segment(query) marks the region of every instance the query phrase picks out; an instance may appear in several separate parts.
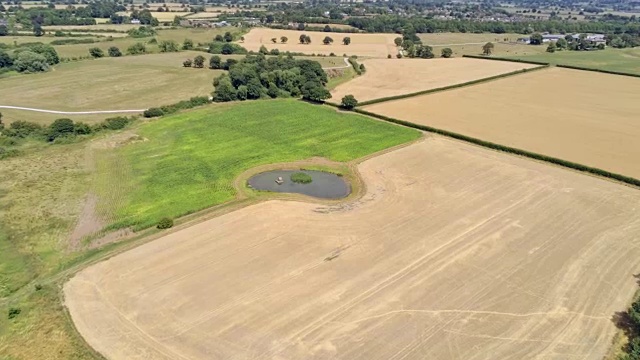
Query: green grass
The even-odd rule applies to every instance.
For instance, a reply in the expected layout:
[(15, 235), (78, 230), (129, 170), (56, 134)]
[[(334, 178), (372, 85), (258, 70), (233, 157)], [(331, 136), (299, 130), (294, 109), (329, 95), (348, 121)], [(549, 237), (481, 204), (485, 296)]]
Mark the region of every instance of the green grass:
[(308, 104), (297, 100), (259, 101), (213, 106), (164, 118), (141, 126), (136, 132), (148, 141), (131, 144), (99, 157), (97, 192), (101, 198), (100, 210), (111, 222), (111, 229), (132, 226), (137, 229), (153, 226), (161, 217), (177, 217), (232, 200), (236, 194), (233, 184), (234, 179), (245, 170), (264, 164), (294, 161), (314, 157), (324, 157), (331, 160), (344, 162), (356, 159), (380, 150), (418, 138), (420, 134), (416, 131), (395, 126), (350, 113), (340, 113), (329, 107)]
[(563, 51), (552, 53), (543, 53), (534, 55), (518, 56), (512, 56), (509, 58), (547, 62), (554, 64), (568, 65), (630, 73), (636, 74), (640, 74), (640, 48), (624, 49), (615, 49), (609, 48), (601, 51)]

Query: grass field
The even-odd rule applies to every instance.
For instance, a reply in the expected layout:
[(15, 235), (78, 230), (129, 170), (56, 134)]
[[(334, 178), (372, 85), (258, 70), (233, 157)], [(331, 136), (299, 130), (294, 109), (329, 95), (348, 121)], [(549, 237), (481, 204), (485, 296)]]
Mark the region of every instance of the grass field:
[(74, 38), (66, 37), (42, 36), (43, 37), (27, 36), (13, 36), (9, 35), (0, 37), (0, 43), (4, 44), (13, 45), (18, 45), (28, 43), (34, 43), (38, 42), (45, 43), (49, 43), (56, 40), (72, 39), (76, 40), (85, 39), (89, 39), (100, 40), (88, 33), (86, 37), (72, 37)]
[[(16, 76), (0, 79), (0, 97), (4, 105), (40, 108), (62, 111), (76, 111), (146, 109), (147, 107), (170, 104), (196, 96), (205, 96), (213, 91), (212, 79), (223, 71), (217, 70), (186, 68), (182, 67), (182, 60), (201, 54), (194, 52), (180, 52), (116, 58), (108, 58), (60, 64), (52, 71), (46, 73)], [(42, 115), (35, 113), (23, 114), (30, 119), (48, 119), (62, 117), (59, 115)]]
[(385, 97), (405, 94), (457, 84), (519, 70), (534, 67), (533, 65), (513, 62), (479, 60), (466, 58), (448, 58), (427, 60), (423, 59), (371, 59), (362, 61), (367, 70), (365, 74), (336, 88), (332, 92), (334, 102), (339, 102), (342, 97), (349, 94), (354, 95), (358, 101), (366, 101)]
[(633, 177), (640, 178), (640, 148), (635, 140), (640, 134), (637, 120), (640, 107), (637, 97), (640, 92), (640, 81), (635, 78), (582, 71), (552, 68), (458, 89), (372, 105), (363, 107), (369, 111), (412, 122), (440, 128), (469, 136), (590, 166)]
[(511, 58), (536, 61), (548, 62), (554, 64), (568, 65), (622, 72), (631, 73), (640, 75), (640, 48), (618, 49), (609, 48), (601, 51), (591, 51), (587, 52), (575, 51), (564, 51), (552, 53), (545, 52), (540, 54), (521, 56), (511, 56)]
[(361, 200), (333, 206), (287, 201), (267, 201), (177, 231), (81, 271), (64, 286), (65, 302), (80, 333), (93, 347), (111, 359), (212, 359), (212, 354), (221, 359), (571, 359), (602, 360), (617, 329), (611, 319), (616, 312), (623, 311), (638, 285), (634, 276), (640, 269), (640, 193), (635, 189), (549, 165), (434, 136), (426, 140), (367, 160), (358, 166), (368, 191)]
[(101, 198), (100, 211), (114, 227), (148, 227), (164, 216), (175, 217), (232, 200), (236, 194), (232, 181), (242, 172), (257, 165), (298, 160), (314, 157), (323, 157), (336, 161), (348, 161), (417, 138), (419, 133), (409, 129), (393, 126), (352, 114), (341, 114), (330, 108), (311, 105), (294, 100), (251, 102), (233, 105), (219, 105), (168, 117), (142, 126), (136, 133), (148, 140), (98, 155), (100, 178), (96, 190)]

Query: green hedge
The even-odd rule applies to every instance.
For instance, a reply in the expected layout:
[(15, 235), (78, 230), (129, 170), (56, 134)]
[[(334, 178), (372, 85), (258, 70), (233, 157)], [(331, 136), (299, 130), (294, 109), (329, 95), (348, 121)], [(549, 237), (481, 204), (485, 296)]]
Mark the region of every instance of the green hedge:
[(614, 71), (599, 69), (582, 67), (576, 66), (566, 65), (562, 65), (558, 64), (557, 67), (564, 68), (579, 70), (598, 72), (602, 73), (618, 75), (634, 77), (640, 77), (640, 75), (638, 74), (627, 73)]
[(549, 65), (539, 66), (539, 67), (524, 69), (519, 70), (494, 76), (470, 81), (458, 84), (451, 85), (443, 87), (437, 88), (406, 94), (375, 99), (358, 103), (358, 107), (394, 100), (396, 100), (422, 95), (463, 87), (494, 80), (506, 77), (524, 73), (541, 69), (549, 67)]
[(622, 175), (572, 162), (544, 155), (531, 152), (486, 141), (456, 133), (424, 125), (420, 125), (409, 122), (388, 117), (356, 108), (354, 111), (358, 113), (401, 125), (446, 136), (496, 150), (518, 155), (555, 164), (577, 170), (601, 176), (640, 187), (640, 180)]
[(160, 107), (153, 107), (148, 109), (143, 112), (143, 116), (146, 118), (158, 117), (174, 113), (178, 111), (193, 108), (199, 106), (205, 105), (210, 103), (209, 97), (204, 96), (200, 96), (196, 97), (193, 97), (188, 100), (181, 101), (177, 103)]
[(488, 60), (502, 61), (511, 62), (524, 63), (538, 65), (550, 65), (550, 63), (546, 62), (532, 61), (528, 60), (516, 59), (497, 57), (492, 57), (473, 55), (463, 55), (463, 57), (468, 58), (470, 58)]

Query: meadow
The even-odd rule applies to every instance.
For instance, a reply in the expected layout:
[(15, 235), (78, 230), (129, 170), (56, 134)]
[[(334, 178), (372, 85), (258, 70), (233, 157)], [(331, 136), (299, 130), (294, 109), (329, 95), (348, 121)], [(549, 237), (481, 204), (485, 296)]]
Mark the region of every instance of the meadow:
[(609, 48), (599, 51), (558, 51), (554, 53), (543, 52), (543, 53), (521, 56), (509, 56), (509, 58), (533, 61), (547, 62), (553, 64), (567, 65), (606, 70), (640, 75), (640, 48), (618, 49)]
[(141, 126), (136, 132), (144, 141), (97, 154), (99, 175), (95, 190), (100, 198), (98, 209), (112, 228), (133, 227), (137, 229), (152, 226), (163, 216), (176, 217), (232, 200), (236, 194), (232, 181), (241, 173), (255, 166), (320, 157), (342, 162), (356, 159), (380, 150), (418, 138), (420, 134), (416, 131), (387, 124), (357, 115), (340, 113), (331, 108), (308, 104), (295, 100), (275, 100), (212, 106), (167, 117)]
[(534, 152), (640, 179), (640, 150), (635, 139), (640, 135), (640, 128), (637, 123), (640, 106), (636, 95), (640, 93), (640, 81), (635, 78), (553, 67), (480, 84), (436, 93), (364, 106), (365, 110), (390, 117), (454, 132), (491, 142)]

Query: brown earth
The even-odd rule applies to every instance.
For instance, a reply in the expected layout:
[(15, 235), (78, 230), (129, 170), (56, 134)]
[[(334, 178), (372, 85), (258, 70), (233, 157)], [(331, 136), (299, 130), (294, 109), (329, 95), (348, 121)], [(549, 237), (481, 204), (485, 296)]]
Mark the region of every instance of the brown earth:
[(466, 58), (446, 58), (429, 60), (421, 59), (371, 59), (363, 61), (367, 70), (365, 74), (339, 86), (331, 92), (333, 101), (338, 103), (342, 97), (349, 94), (354, 95), (358, 101), (366, 101), (391, 96), (407, 94), (457, 84), (523, 69), (535, 67), (534, 65), (511, 62), (481, 60)]
[(611, 317), (624, 309), (637, 287), (633, 274), (640, 270), (640, 191), (582, 174), (431, 135), (427, 140), (365, 161), (358, 168), (367, 186), (366, 195), (344, 207), (278, 200), (259, 203), (170, 234), (81, 271), (64, 286), (65, 302), (79, 331), (94, 348), (110, 359), (536, 359), (565, 358), (602, 359), (616, 330)]
[[(386, 58), (389, 53), (394, 57), (397, 52), (397, 48), (394, 43), (394, 39), (399, 35), (395, 34), (368, 34), (334, 33), (288, 30), (282, 30), (262, 28), (254, 28), (248, 34), (244, 35), (245, 40), (240, 44), (248, 50), (258, 51), (263, 44), (269, 50), (276, 48), (283, 52), (287, 51), (294, 52), (299, 52), (307, 54), (323, 54), (328, 55), (332, 52), (339, 56), (345, 54), (371, 57)], [(311, 44), (299, 44), (299, 38), (301, 34), (305, 34), (311, 37)], [(328, 45), (324, 45), (322, 41), (327, 35), (334, 40), (333, 44)], [(351, 38), (351, 45), (342, 45), (342, 39), (347, 36)], [(282, 36), (288, 37), (288, 42), (283, 44), (279, 41)], [(271, 38), (277, 38), (277, 44), (272, 43)]]
[(640, 100), (640, 80), (636, 78), (557, 68), (552, 68), (459, 89), (366, 106), (364, 110), (416, 123), (440, 128), (489, 141), (559, 158), (633, 177), (640, 178), (640, 119)]

